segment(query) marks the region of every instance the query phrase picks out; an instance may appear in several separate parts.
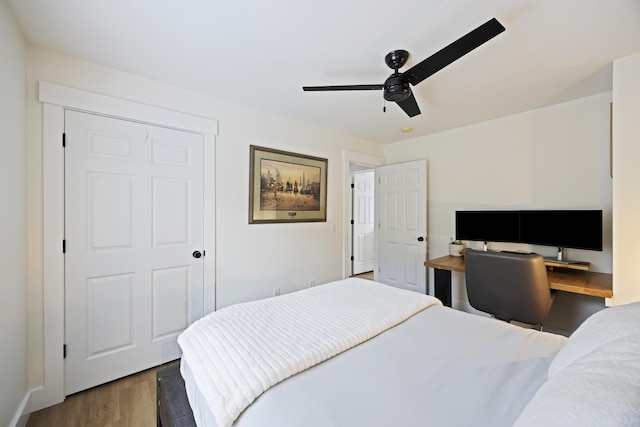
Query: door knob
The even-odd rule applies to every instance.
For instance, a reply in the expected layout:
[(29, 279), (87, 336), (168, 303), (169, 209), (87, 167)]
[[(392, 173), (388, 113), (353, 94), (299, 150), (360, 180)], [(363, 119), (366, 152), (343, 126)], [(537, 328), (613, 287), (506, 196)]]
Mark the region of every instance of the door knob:
[(196, 250), (197, 251), (194, 251), (192, 255), (194, 256), (192, 257), (199, 259), (197, 258), (201, 258), (202, 255), (201, 252)]
[(421, 236), (416, 239), (421, 242), (424, 241), (424, 237)]

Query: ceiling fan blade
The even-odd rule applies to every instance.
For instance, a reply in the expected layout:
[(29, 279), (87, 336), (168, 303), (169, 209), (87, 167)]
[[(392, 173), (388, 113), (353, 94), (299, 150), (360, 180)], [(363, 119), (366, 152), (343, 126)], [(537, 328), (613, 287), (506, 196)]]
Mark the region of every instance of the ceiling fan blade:
[(400, 101), (395, 101), (403, 110), (409, 117), (413, 117), (417, 115), (421, 114), (419, 107), (412, 92), (409, 97), (404, 100)]
[(304, 86), (303, 89), (305, 91), (340, 91), (363, 90), (379, 90), (383, 89), (384, 85), (380, 84), (368, 85), (349, 85), (327, 86)]
[(498, 22), (495, 17), (483, 24), (452, 43), (424, 60), (403, 73), (404, 79), (413, 85), (416, 85), (428, 77), (485, 43), (505, 30), (504, 26)]

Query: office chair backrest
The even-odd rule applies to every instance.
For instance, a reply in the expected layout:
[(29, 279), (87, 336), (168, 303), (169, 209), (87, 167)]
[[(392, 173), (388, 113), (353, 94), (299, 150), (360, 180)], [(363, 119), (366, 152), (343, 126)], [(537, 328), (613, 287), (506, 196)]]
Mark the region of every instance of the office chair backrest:
[(478, 310), (492, 314), (499, 319), (509, 321), (514, 320), (533, 325), (541, 325), (548, 314), (551, 303), (551, 294), (548, 282), (547, 273), (543, 258), (539, 255), (533, 254), (520, 254), (466, 249), (464, 254), (467, 292), (471, 306)]

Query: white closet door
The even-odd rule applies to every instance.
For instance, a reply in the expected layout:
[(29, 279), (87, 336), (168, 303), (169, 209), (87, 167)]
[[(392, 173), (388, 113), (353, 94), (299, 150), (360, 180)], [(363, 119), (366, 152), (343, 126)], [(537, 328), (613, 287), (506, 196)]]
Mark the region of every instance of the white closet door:
[(353, 218), (354, 222), (353, 233), (353, 275), (372, 271), (374, 268), (375, 252), (374, 237), (375, 224), (374, 219), (374, 170), (361, 172), (354, 173), (353, 210)]
[(401, 288), (426, 294), (426, 269), (425, 265), (427, 250), (427, 190), (426, 161), (420, 160), (411, 162), (390, 165), (376, 168), (376, 198), (378, 209), (376, 213), (378, 224), (378, 268), (374, 273), (375, 280)]
[(203, 250), (203, 135), (152, 126), (135, 122), (71, 111), (65, 112), (65, 338), (67, 353), (65, 364), (65, 395), (70, 394), (180, 357), (176, 336), (203, 313), (203, 257), (197, 258), (192, 253)]

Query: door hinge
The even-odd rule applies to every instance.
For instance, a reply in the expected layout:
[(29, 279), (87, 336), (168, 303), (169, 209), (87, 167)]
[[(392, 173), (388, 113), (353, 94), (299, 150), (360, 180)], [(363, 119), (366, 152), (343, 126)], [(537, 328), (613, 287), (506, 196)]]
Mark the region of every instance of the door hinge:
[(355, 188), (354, 183), (351, 183), (350, 185), (353, 190), (354, 186)]
[(65, 253), (66, 253), (66, 240), (63, 239), (62, 246), (62, 252)]
[(351, 256), (350, 259), (352, 261), (354, 261), (354, 256)]
[(65, 147), (66, 147), (66, 135), (64, 132), (62, 135), (62, 146)]
[(67, 356), (67, 346), (65, 343), (63, 346), (63, 358), (66, 358)]
[(354, 225), (354, 221), (352, 218), (350, 221), (351, 226), (352, 225)]

